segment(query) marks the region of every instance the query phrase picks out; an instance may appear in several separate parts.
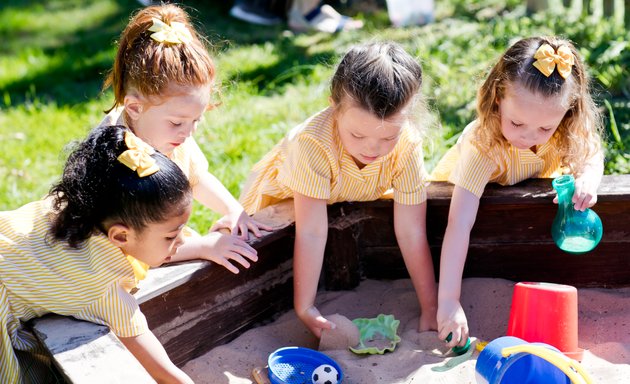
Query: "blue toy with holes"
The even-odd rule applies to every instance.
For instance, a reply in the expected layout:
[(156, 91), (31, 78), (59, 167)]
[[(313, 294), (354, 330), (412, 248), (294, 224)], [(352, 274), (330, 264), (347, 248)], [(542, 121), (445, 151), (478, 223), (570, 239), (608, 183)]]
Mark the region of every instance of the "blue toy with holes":
[(338, 384), (342, 383), (343, 377), (343, 373), (338, 363), (328, 356), (320, 352), (308, 348), (300, 347), (285, 347), (277, 350), (271, 354), (268, 359), (268, 371), (269, 379), (272, 384), (310, 384), (315, 383), (319, 384), (321, 378), (318, 374), (317, 381), (314, 381), (314, 374), (316, 370), (329, 373), (330, 369), (326, 372), (322, 366), (330, 366), (336, 370), (336, 374), (324, 377), (328, 380), (334, 377), (338, 380), (330, 382), (333, 384)]

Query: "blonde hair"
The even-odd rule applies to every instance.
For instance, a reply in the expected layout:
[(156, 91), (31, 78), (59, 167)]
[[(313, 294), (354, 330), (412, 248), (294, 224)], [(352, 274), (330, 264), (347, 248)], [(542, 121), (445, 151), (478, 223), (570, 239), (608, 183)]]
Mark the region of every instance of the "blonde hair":
[[(489, 151), (494, 145), (507, 146), (508, 144), (501, 132), (501, 125), (498, 101), (505, 97), (507, 86), (517, 83), (529, 91), (545, 98), (558, 98), (568, 109), (554, 134), (563, 165), (569, 167), (573, 173), (579, 174), (582, 168), (591, 157), (601, 152), (602, 146), (601, 137), (603, 129), (602, 118), (590, 94), (589, 76), (578, 52), (570, 41), (556, 37), (533, 37), (519, 40), (504, 53), (493, 67), (485, 81), (479, 89), (477, 96), (477, 111), (479, 123), (474, 132), (475, 138), (482, 150)], [(535, 52), (542, 44), (548, 44), (555, 50), (564, 45), (570, 49), (575, 59), (570, 76), (565, 79), (555, 70), (548, 78), (533, 66)]]
[[(114, 103), (108, 112), (115, 108), (124, 104), (124, 97), (132, 89), (137, 91), (144, 96), (155, 96), (160, 97), (165, 95), (169, 86), (173, 83), (180, 86), (200, 86), (213, 84), (215, 76), (215, 67), (206, 47), (192, 25), (186, 12), (181, 8), (173, 4), (164, 4), (144, 8), (134, 15), (121, 35), (117, 53), (113, 67), (106, 78), (103, 86), (104, 90), (111, 86), (114, 93)], [(173, 22), (183, 23), (193, 37), (185, 43), (174, 44), (159, 42), (150, 37), (154, 18), (170, 25)]]

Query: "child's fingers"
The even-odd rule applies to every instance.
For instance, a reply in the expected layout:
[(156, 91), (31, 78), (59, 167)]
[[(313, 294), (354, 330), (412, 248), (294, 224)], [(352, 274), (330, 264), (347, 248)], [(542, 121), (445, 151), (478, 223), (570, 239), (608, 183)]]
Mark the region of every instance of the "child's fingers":
[[(242, 240), (238, 239), (235, 239), (234, 246), (238, 251), (241, 254), (245, 255), (245, 253), (255, 255), (253, 256), (257, 255), (257, 251), (250, 245), (246, 242)], [(242, 250), (243, 252), (239, 251)]]
[(238, 274), (240, 271), (237, 267), (233, 265), (230, 261), (226, 259), (222, 259), (222, 263), (221, 261), (220, 265), (227, 269), (234, 274)]
[(268, 225), (256, 220), (253, 220), (253, 221), (258, 228), (267, 231), (272, 231), (273, 229), (273, 227), (269, 225)]
[[(249, 229), (247, 224), (245, 223), (239, 223), (237, 228), (236, 235), (238, 235), (239, 238), (245, 241), (249, 240)], [(241, 233), (240, 234), (240, 235), (237, 234)]]
[(251, 264), (240, 254), (236, 252), (230, 252), (229, 255), (229, 259), (231, 259), (233, 261), (237, 262), (243, 266), (245, 268), (249, 268)]
[(234, 247), (233, 252), (242, 258), (243, 257), (248, 259), (254, 262), (258, 261), (257, 251), (252, 251), (244, 247)]
[(255, 237), (261, 237), (262, 235), (262, 234), (258, 226), (257, 226), (255, 221), (250, 221), (247, 225), (248, 230), (252, 232), (253, 233)]

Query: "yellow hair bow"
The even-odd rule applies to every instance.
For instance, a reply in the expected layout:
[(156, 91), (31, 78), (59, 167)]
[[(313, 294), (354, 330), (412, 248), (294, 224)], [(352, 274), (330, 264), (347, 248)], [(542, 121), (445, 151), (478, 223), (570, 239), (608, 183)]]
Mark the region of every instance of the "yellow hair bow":
[(123, 152), (117, 159), (123, 164), (134, 171), (138, 173), (139, 177), (143, 177), (151, 175), (158, 171), (160, 169), (155, 159), (150, 156), (156, 151), (153, 148), (129, 131), (126, 131), (124, 140), (129, 149)]
[(153, 25), (148, 30), (155, 33), (150, 35), (151, 38), (161, 43), (169, 43), (174, 44), (187, 43), (192, 40), (192, 36), (185, 24), (178, 22), (173, 22), (169, 25), (158, 19), (152, 17)]
[(534, 56), (537, 60), (532, 64), (543, 74), (548, 77), (551, 75), (556, 67), (559, 74), (565, 79), (571, 74), (572, 67), (574, 64), (574, 57), (570, 49), (564, 45), (558, 47), (557, 51), (554, 52), (554, 49), (548, 44), (544, 44), (539, 47)]

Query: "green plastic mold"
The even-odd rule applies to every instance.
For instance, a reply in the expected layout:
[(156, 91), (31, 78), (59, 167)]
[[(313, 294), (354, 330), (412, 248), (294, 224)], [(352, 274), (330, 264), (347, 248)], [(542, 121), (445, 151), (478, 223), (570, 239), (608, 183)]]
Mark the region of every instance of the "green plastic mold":
[(401, 339), (397, 334), (397, 329), (401, 321), (395, 319), (393, 315), (388, 315), (380, 314), (375, 318), (358, 318), (351, 321), (358, 327), (360, 334), (360, 343), (355, 347), (350, 347), (351, 351), (357, 354), (383, 354), (387, 351), (393, 351)]

